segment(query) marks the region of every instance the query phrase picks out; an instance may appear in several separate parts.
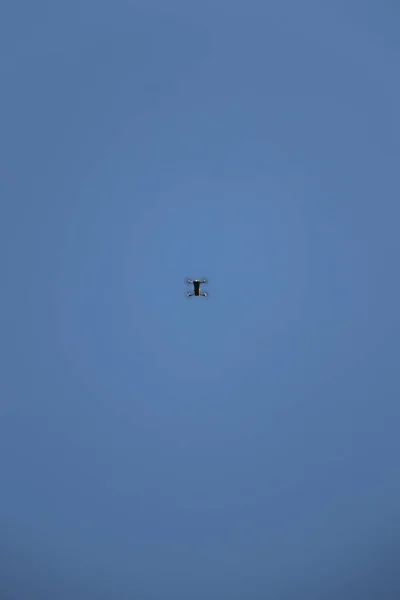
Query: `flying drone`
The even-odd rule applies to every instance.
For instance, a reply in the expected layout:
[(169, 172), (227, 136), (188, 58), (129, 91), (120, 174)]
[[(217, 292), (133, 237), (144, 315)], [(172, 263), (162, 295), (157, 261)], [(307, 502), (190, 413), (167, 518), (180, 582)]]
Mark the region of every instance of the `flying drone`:
[(201, 284), (206, 284), (209, 282), (206, 280), (200, 280), (194, 279), (196, 280), (187, 279), (186, 283), (189, 284), (193, 285), (193, 291), (186, 294), (188, 298), (189, 297), (194, 296), (199, 296), (208, 297), (207, 293), (202, 291), (201, 286)]

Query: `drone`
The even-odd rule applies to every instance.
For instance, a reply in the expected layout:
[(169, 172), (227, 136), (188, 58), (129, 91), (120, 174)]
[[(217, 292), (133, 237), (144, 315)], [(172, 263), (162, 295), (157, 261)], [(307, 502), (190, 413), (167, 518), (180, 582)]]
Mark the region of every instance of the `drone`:
[(194, 288), (192, 292), (186, 293), (187, 297), (195, 296), (199, 296), (208, 297), (207, 293), (202, 291), (201, 288), (201, 284), (206, 284), (209, 282), (206, 280), (200, 280), (194, 279), (196, 280), (187, 279), (186, 283), (188, 284), (192, 284)]

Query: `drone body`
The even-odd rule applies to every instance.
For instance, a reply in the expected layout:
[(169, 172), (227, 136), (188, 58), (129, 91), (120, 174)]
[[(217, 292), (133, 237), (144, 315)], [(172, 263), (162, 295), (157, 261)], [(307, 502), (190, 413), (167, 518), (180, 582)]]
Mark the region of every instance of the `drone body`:
[(188, 279), (187, 282), (188, 284), (192, 284), (194, 289), (193, 288), (193, 292), (191, 292), (187, 293), (187, 297), (196, 296), (200, 296), (207, 297), (208, 295), (207, 293), (202, 291), (201, 286), (201, 284), (206, 284), (209, 282), (206, 280), (194, 280)]

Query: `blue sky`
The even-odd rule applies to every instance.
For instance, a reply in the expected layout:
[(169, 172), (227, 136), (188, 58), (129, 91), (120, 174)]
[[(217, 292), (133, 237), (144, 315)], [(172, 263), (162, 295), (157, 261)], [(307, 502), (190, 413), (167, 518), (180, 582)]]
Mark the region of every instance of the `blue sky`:
[[(12, 600), (40, 598), (219, 600), (254, 599), (398, 599), (400, 593), (399, 364), (399, 153), (400, 149), (399, 8), (395, 2), (206, 1), (199, 3), (178, 0), (31, 2), (4, 1), (0, 10), (1, 127), (0, 150), (1, 337), (0, 418), (0, 597)], [(184, 277), (209, 277), (209, 299), (185, 297)]]

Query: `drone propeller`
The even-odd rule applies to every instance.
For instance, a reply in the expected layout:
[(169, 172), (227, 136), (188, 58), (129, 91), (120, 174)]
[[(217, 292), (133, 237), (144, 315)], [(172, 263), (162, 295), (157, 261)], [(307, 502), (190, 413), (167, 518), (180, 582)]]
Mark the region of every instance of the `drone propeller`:
[(190, 284), (190, 285), (197, 281), (201, 283), (207, 284), (209, 281), (209, 279), (204, 278), (200, 278), (194, 279), (184, 278), (184, 283), (186, 284)]

